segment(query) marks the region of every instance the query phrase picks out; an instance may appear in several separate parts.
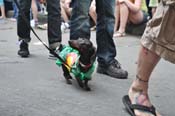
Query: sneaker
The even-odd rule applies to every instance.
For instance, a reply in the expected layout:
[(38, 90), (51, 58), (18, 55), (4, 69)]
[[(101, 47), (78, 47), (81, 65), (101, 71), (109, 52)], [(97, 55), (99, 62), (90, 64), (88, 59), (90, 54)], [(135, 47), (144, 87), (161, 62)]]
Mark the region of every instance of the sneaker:
[[(56, 49), (51, 50), (53, 51), (57, 54), (60, 54), (58, 53), (62, 50), (63, 46), (61, 43), (60, 46), (55, 48)], [(54, 60), (58, 58), (56, 57), (55, 56), (53, 53), (49, 52), (49, 59), (54, 59)]]
[(70, 27), (68, 23), (66, 23), (62, 22), (61, 27), (61, 32), (64, 33), (68, 31), (69, 27)]
[(105, 74), (114, 78), (121, 79), (127, 79), (128, 75), (128, 72), (122, 69), (121, 68), (120, 64), (117, 60), (113, 60), (115, 61), (107, 67), (101, 66), (103, 65), (98, 64), (97, 71), (97, 73)]
[(30, 22), (30, 26), (33, 27), (35, 27), (35, 20), (33, 18)]
[(28, 47), (28, 43), (24, 42), (24, 40), (21, 40), (20, 43), (20, 49), (18, 51), (18, 55), (20, 55), (22, 57), (28, 57), (30, 53), (29, 52)]

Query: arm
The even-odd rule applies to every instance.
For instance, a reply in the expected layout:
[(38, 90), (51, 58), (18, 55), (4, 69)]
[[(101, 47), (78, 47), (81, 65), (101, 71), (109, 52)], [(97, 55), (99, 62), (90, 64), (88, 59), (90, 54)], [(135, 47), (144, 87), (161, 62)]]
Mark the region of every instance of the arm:
[(133, 12), (137, 12), (140, 11), (141, 7), (141, 2), (143, 1), (139, 0), (135, 0), (135, 3), (130, 2), (132, 1), (126, 0), (119, 0), (119, 3), (124, 3), (128, 6), (129, 10)]

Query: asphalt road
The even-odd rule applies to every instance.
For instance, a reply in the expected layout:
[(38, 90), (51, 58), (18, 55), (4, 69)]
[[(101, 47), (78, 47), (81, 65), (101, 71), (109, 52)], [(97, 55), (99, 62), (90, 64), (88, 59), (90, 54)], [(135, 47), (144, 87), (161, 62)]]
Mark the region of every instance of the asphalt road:
[[(14, 22), (7, 21), (0, 24), (0, 116), (129, 116), (125, 111), (121, 99), (123, 95), (127, 94), (128, 89), (132, 81), (135, 77), (136, 67), (136, 63), (139, 49), (140, 45), (139, 41), (139, 37), (128, 35), (126, 37), (120, 38), (115, 39), (115, 42), (117, 50), (117, 58), (122, 65), (122, 67), (129, 72), (129, 78), (126, 80), (121, 80), (112, 78), (104, 75), (98, 74), (95, 71), (92, 79), (89, 83), (92, 89), (92, 92), (87, 92), (79, 88), (75, 80), (72, 85), (67, 85), (62, 74), (61, 68), (56, 65), (54, 60), (48, 59), (48, 52), (36, 38), (31, 33), (32, 39), (30, 44), (30, 48), (31, 56), (28, 58), (20, 58), (17, 54), (18, 46), (17, 42), (16, 27), (16, 23)], [(159, 112), (165, 116), (175, 116), (175, 112), (174, 108), (175, 104), (174, 100), (175, 96), (175, 65), (172, 64), (163, 60), (161, 60), (152, 75), (149, 90), (150, 94), (150, 98), (153, 103)], [(47, 31), (35, 29), (37, 33), (42, 39), (47, 44)], [(69, 32), (63, 34), (63, 43), (66, 44), (69, 39)], [(96, 44), (95, 39), (95, 32), (92, 32), (92, 36), (91, 40)]]

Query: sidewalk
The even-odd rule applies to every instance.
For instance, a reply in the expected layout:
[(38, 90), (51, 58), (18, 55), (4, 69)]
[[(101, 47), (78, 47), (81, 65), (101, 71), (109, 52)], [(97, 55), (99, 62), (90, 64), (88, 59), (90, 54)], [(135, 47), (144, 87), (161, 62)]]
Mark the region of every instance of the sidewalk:
[[(129, 78), (126, 80), (120, 80), (111, 78), (107, 76), (98, 74), (95, 71), (92, 79), (89, 83), (93, 91), (89, 92), (84, 91), (78, 87), (76, 81), (73, 81), (73, 85), (67, 85), (62, 74), (61, 68), (57, 67), (54, 60), (48, 59), (48, 52), (45, 48), (36, 38), (31, 32), (32, 40), (30, 44), (30, 48), (31, 56), (28, 58), (20, 58), (17, 54), (18, 47), (17, 42), (16, 27), (16, 23), (8, 21), (4, 24), (0, 24), (0, 94), (0, 116), (129, 116), (125, 111), (121, 99), (123, 95), (127, 94), (128, 89), (133, 79), (135, 79), (136, 65), (137, 58), (140, 45), (139, 41), (139, 37), (128, 35), (122, 38), (118, 38), (114, 40), (116, 45), (117, 53), (117, 58), (122, 65), (122, 67), (129, 72)], [(150, 91), (151, 98), (150, 98), (157, 109), (163, 116), (174, 116), (175, 113), (174, 108), (175, 104), (174, 100), (175, 94), (175, 70), (175, 65), (169, 63), (163, 60), (161, 60), (152, 75), (150, 86)], [(47, 31), (43, 30), (35, 29), (40, 38), (47, 44)], [(69, 33), (63, 33), (62, 36), (63, 44), (66, 44), (69, 39)], [(92, 32), (91, 39), (95, 45), (96, 44), (95, 33), (96, 32)]]

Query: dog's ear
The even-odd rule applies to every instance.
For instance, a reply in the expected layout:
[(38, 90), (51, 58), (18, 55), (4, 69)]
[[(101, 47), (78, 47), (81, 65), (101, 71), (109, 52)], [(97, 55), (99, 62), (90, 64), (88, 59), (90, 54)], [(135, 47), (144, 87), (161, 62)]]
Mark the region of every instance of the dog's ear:
[(92, 44), (88, 39), (84, 38), (80, 38), (76, 40), (70, 40), (68, 41), (70, 46), (75, 49), (76, 49), (80, 52), (85, 52), (83, 51), (87, 50), (87, 46), (89, 48)]
[(78, 39), (76, 40), (69, 40), (68, 42), (70, 46), (71, 47), (78, 50), (80, 49), (81, 41), (82, 40)]
[(75, 45), (75, 41), (77, 40), (69, 40), (68, 42), (70, 47), (75, 48), (76, 46)]

